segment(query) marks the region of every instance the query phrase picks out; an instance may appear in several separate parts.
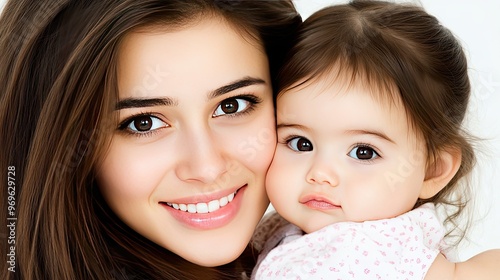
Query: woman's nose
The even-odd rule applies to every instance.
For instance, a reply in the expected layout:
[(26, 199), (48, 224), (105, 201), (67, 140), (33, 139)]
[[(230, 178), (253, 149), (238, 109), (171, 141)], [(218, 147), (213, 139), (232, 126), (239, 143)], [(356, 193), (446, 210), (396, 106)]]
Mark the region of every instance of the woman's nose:
[(205, 184), (211, 184), (227, 171), (226, 167), (227, 163), (224, 157), (224, 152), (223, 143), (219, 143), (214, 135), (208, 131), (202, 131), (197, 133), (187, 135), (180, 140), (181, 149), (179, 149), (179, 155), (180, 159), (177, 166), (176, 171), (178, 178), (184, 181), (199, 182)]

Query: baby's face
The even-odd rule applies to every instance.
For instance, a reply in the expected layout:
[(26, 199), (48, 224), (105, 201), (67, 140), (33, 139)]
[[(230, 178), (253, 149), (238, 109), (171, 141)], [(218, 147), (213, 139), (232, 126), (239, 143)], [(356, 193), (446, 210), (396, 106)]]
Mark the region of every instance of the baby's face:
[(403, 106), (398, 99), (391, 101), (388, 93), (374, 93), (362, 83), (358, 81), (348, 87), (340, 79), (334, 82), (319, 78), (305, 85), (285, 92), (277, 101), (278, 144), (272, 164), (268, 173), (266, 186), (269, 197), (274, 207), (282, 216), (309, 233), (330, 224), (345, 221), (352, 221), (356, 222), (394, 217), (412, 209), (421, 192), (426, 172), (426, 151), (424, 141), (412, 130)]

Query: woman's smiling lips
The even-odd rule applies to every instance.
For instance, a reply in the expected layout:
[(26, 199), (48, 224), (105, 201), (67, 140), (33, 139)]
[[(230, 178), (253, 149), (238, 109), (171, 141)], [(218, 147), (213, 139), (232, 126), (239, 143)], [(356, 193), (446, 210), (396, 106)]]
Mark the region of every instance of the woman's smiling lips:
[(237, 214), (241, 204), (247, 185), (245, 185), (236, 189), (223, 191), (208, 195), (199, 196), (176, 200), (175, 202), (160, 202), (172, 216), (182, 223), (190, 227), (201, 230), (218, 228), (230, 222)]
[(183, 203), (174, 203), (166, 202), (167, 205), (172, 207), (177, 210), (186, 211), (190, 213), (206, 213), (213, 212), (226, 205), (233, 200), (236, 193), (235, 191), (224, 197), (217, 199), (212, 200), (207, 203), (203, 202), (185, 204)]
[(308, 195), (302, 196), (299, 200), (300, 203), (303, 204), (312, 209), (319, 210), (326, 210), (339, 209), (342, 207), (339, 205), (334, 203), (324, 196), (322, 195), (314, 194), (310, 194)]

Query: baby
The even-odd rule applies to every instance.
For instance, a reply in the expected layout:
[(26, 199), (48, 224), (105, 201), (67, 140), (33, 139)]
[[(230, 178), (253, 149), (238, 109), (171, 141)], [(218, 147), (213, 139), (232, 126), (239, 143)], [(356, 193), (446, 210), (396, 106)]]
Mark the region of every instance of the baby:
[(444, 242), (445, 228), (436, 214), (435, 205), (446, 204), (452, 209), (448, 220), (452, 221), (461, 211), (468, 197), (462, 195), (467, 185), (463, 180), (471, 170), (475, 160), (474, 152), (462, 125), (470, 95), (470, 88), (465, 55), (460, 45), (448, 29), (421, 8), (404, 4), (374, 1), (354, 1), (348, 4), (329, 7), (317, 12), (306, 20), (300, 30), (298, 39), (281, 73), (277, 103), (278, 146), (266, 182), (268, 195), (278, 213), (293, 224), (280, 233), (285, 239), (272, 239), (266, 244), (253, 275), (254, 279), (491, 279), (500, 275), (500, 250), (492, 250), (478, 255), (463, 263), (452, 263), (444, 255), (449, 246)]

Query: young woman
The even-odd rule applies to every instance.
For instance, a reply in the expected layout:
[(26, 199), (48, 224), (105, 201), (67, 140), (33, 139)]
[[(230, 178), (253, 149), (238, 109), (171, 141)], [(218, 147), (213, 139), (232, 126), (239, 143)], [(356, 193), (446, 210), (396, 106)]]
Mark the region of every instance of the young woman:
[(7, 3), (0, 20), (0, 86), (1, 168), (2, 194), (9, 194), (0, 207), (1, 218), (13, 225), (0, 231), (9, 238), (1, 240), (2, 252), (8, 252), (8, 262), (2, 262), (2, 279), (235, 279), (251, 269), (254, 262), (248, 242), (268, 203), (264, 188), (264, 178), (273, 154), (275, 141), (272, 80), (300, 20), (291, 1), (161, 1), (157, 0), (63, 1), (16, 1)]

